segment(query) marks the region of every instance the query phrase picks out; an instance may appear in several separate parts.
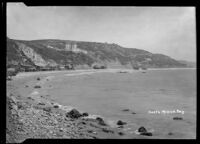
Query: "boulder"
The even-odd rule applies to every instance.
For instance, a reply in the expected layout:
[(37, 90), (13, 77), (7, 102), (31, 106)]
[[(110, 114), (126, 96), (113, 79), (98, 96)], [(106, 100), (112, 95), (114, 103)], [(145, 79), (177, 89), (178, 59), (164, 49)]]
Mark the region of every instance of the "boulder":
[(144, 128), (143, 126), (139, 128), (138, 131), (138, 132), (142, 133), (147, 132), (146, 128)]
[(52, 106), (55, 108), (59, 108), (59, 106), (57, 105)]
[(80, 118), (82, 116), (80, 112), (75, 109), (73, 109), (67, 113), (66, 116), (67, 117), (69, 117), (75, 119)]
[(102, 118), (98, 117), (96, 119), (100, 125), (106, 126), (107, 125)]
[(122, 132), (118, 132), (118, 134), (122, 136), (123, 135), (125, 134)]
[(90, 115), (86, 112), (85, 112), (83, 113), (82, 114), (83, 117), (89, 116)]
[(127, 123), (120, 120), (117, 122), (117, 125), (123, 125), (127, 124)]
[(152, 133), (147, 131), (145, 127), (143, 127), (143, 126), (139, 128), (138, 131), (140, 134), (141, 135), (150, 136), (154, 135)]

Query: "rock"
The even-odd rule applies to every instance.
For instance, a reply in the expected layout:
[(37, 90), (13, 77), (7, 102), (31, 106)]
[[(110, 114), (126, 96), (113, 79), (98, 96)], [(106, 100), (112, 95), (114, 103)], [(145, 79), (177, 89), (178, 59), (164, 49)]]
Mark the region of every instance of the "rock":
[(168, 135), (173, 135), (173, 133), (171, 132), (169, 132)]
[(127, 124), (127, 123), (120, 120), (117, 122), (117, 125), (123, 125)]
[(83, 122), (80, 123), (84, 125), (86, 124), (83, 120)]
[(17, 105), (18, 109), (25, 109), (24, 105), (22, 103), (18, 102), (17, 101)]
[(50, 107), (46, 107), (42, 109), (47, 112), (51, 112), (51, 108)]
[(127, 109), (123, 109), (122, 111), (126, 112), (131, 110)]
[(124, 128), (122, 124), (121, 126), (117, 127), (120, 128)]
[(38, 80), (40, 80), (39, 76), (37, 79)]
[(30, 87), (27, 85), (25, 85), (25, 87)]
[(55, 108), (59, 108), (59, 106), (57, 105), (52, 106)]
[(100, 125), (106, 126), (107, 125), (102, 118), (98, 117), (96, 119)]
[(173, 120), (183, 120), (183, 118), (181, 117), (173, 117)]
[(143, 132), (141, 133), (140, 134), (140, 135), (151, 136), (152, 136), (154, 135), (150, 132)]
[(67, 113), (66, 116), (67, 117), (73, 118), (76, 119), (81, 117), (82, 116), (80, 112), (75, 109), (73, 109)]
[(45, 103), (38, 103), (38, 105), (45, 105)]
[(143, 126), (139, 128), (138, 131), (138, 132), (142, 133), (140, 132), (144, 133), (142, 132), (147, 132), (147, 131)]
[(154, 135), (150, 132), (147, 132), (146, 128), (144, 128), (143, 126), (139, 128), (138, 131), (140, 134), (141, 135), (150, 136)]
[(27, 99), (34, 100), (32, 97), (27, 97)]
[(132, 112), (132, 114), (137, 114), (134, 112)]
[(125, 134), (122, 132), (118, 132), (118, 134), (122, 136), (123, 135)]
[(88, 133), (93, 133), (93, 130), (88, 130)]
[(33, 87), (35, 88), (41, 88), (41, 86), (37, 85), (35, 86)]
[(95, 136), (92, 136), (93, 139), (99, 139)]
[(22, 109), (24, 107), (22, 105), (18, 105), (18, 109)]
[(110, 130), (106, 128), (102, 128), (102, 131), (108, 133), (114, 133), (114, 131), (112, 130)]
[(89, 115), (87, 112), (85, 112), (81, 114), (83, 115), (81, 116), (85, 117)]

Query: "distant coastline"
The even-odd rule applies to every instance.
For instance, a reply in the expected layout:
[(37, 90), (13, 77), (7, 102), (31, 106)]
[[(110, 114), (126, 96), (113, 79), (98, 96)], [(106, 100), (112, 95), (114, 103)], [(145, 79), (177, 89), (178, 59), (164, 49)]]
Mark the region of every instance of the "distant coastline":
[(83, 74), (92, 74), (102, 72), (110, 72), (115, 73), (123, 71), (130, 72), (137, 72), (146, 71), (167, 70), (177, 70), (194, 69), (194, 70), (197, 68), (149, 68), (146, 70), (134, 70), (130, 68), (109, 68), (107, 69), (98, 70), (92, 69), (82, 69), (70, 71), (64, 70), (66, 71), (46, 71), (30, 72), (21, 72), (17, 74), (16, 78), (20, 78), (32, 76), (44, 74), (48, 74), (61, 73), (65, 74), (67, 77), (68, 73), (70, 75), (75, 75), (77, 74), (75, 73), (80, 73), (78, 74), (76, 75), (81, 75), (80, 74), (81, 71)]
[(147, 70), (172, 70), (185, 69), (198, 69), (196, 67), (194, 68), (150, 68)]

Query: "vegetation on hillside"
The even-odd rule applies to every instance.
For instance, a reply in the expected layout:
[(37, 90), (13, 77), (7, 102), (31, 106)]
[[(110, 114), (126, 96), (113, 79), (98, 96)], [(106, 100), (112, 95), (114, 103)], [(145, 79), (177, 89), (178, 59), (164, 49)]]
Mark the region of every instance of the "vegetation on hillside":
[[(16, 62), (22, 64), (27, 63), (34, 66), (34, 62), (29, 58), (27, 58), (21, 50), (20, 52), (19, 46), (15, 43), (21, 43), (28, 47), (32, 49), (38, 54), (46, 61), (55, 61), (58, 65), (67, 63), (69, 61), (76, 65), (83, 65), (85, 64), (90, 66), (94, 63), (104, 63), (108, 64), (116, 61), (120, 63), (121, 65), (125, 65), (130, 63), (131, 60), (141, 65), (145, 64), (145, 66), (150, 67), (186, 67), (187, 65), (173, 59), (167, 56), (160, 54), (153, 54), (147, 51), (134, 48), (125, 48), (120, 46), (116, 44), (101, 43), (93, 42), (71, 41), (67, 40), (39, 40), (27, 41), (7, 39), (7, 63)], [(68, 51), (64, 50), (66, 44), (77, 44), (77, 48), (87, 51), (87, 53), (75, 52)]]

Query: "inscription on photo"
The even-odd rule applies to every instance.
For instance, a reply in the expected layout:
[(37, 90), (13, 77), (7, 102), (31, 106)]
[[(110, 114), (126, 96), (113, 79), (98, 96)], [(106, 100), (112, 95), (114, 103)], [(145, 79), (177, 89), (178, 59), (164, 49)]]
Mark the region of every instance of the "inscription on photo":
[(177, 109), (175, 110), (150, 110), (149, 109), (148, 114), (182, 114), (186, 113), (182, 110)]

